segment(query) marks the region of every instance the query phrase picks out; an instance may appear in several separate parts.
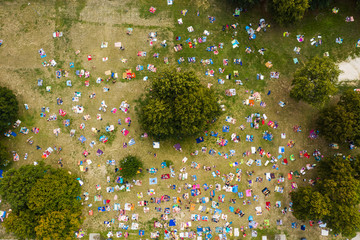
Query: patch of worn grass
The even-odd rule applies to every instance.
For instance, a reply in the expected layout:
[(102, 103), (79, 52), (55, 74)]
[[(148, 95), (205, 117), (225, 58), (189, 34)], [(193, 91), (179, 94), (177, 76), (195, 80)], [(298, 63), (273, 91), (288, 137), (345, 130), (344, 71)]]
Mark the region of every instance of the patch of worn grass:
[[(258, 237), (252, 239), (261, 240), (262, 238), (262, 236), (267, 236), (269, 240), (270, 239), (274, 239), (276, 234), (280, 234), (282, 232), (274, 227), (268, 226), (264, 226), (259, 229), (255, 230), (258, 232)], [(262, 223), (261, 225), (263, 225)]]

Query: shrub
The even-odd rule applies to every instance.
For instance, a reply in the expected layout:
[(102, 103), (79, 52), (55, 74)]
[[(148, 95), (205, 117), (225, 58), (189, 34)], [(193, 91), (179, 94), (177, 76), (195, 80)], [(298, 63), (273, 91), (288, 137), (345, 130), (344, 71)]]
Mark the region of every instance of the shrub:
[(121, 174), (124, 179), (130, 179), (137, 175), (137, 174), (142, 172), (143, 164), (141, 160), (137, 157), (135, 156), (129, 155), (127, 156), (121, 160), (120, 165)]

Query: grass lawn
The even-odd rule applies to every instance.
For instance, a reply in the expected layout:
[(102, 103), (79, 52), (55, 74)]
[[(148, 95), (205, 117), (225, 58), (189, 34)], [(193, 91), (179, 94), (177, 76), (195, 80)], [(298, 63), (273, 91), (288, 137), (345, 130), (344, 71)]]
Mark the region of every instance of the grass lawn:
[[(218, 205), (234, 228), (244, 227), (248, 240), (252, 233), (248, 228), (248, 216), (253, 216), (258, 225), (258, 240), (263, 235), (272, 236), (283, 231), (291, 240), (306, 237), (310, 239), (321, 239), (320, 229), (298, 221), (289, 213), (285, 215), (280, 212), (285, 207), (289, 207), (292, 181), (300, 186), (307, 185), (308, 180), (315, 177), (314, 170), (307, 171), (303, 177), (287, 180), (287, 174), (291, 171), (298, 171), (307, 164), (315, 163), (314, 158), (299, 158), (299, 150), (307, 150), (310, 155), (318, 148), (326, 157), (334, 153), (321, 137), (315, 140), (308, 138), (309, 131), (315, 128), (314, 122), (319, 109), (288, 98), (293, 72), (312, 57), (329, 52), (331, 58), (338, 62), (359, 54), (359, 48), (355, 49), (355, 43), (360, 37), (360, 17), (346, 1), (338, 1), (333, 5), (340, 8), (339, 14), (332, 14), (331, 8), (307, 14), (303, 21), (286, 27), (277, 26), (264, 9), (255, 9), (236, 18), (232, 15), (236, 6), (214, 0), (175, 0), (173, 6), (168, 6), (166, 0), (108, 1), (85, 0), (77, 1), (67, 1), (57, 0), (28, 2), (27, 1), (0, 1), (0, 37), (4, 42), (0, 49), (0, 82), (16, 92), (21, 106), (29, 103), (30, 111), (21, 107), (20, 118), (23, 126), (40, 128), (40, 133), (1, 139), (12, 150), (20, 154), (20, 161), (10, 165), (15, 168), (41, 160), (42, 151), (50, 147), (61, 146), (63, 150), (59, 154), (53, 153), (45, 162), (56, 167), (59, 158), (63, 159), (64, 167), (84, 181), (83, 192), (89, 192), (89, 201), (84, 201), (83, 226), (87, 238), (91, 232), (99, 232), (105, 237), (108, 232), (127, 231), (119, 228), (118, 211), (98, 212), (97, 208), (106, 204), (94, 201), (95, 194), (110, 200), (110, 206), (120, 202), (122, 210), (125, 203), (135, 203), (135, 209), (126, 213), (130, 218), (135, 213), (139, 214), (139, 228), (145, 230), (145, 237), (149, 239), (151, 231), (161, 231), (161, 240), (164, 236), (164, 229), (153, 229), (155, 219), (159, 220), (165, 208), (174, 206), (172, 197), (180, 197), (189, 191), (183, 188), (185, 183), (200, 184), (202, 195), (189, 197), (195, 204), (198, 198), (211, 196), (202, 187), (203, 183), (224, 185), (223, 177), (242, 169), (242, 178), (240, 182), (230, 182), (239, 185), (239, 191), (253, 190), (253, 196), (239, 199), (235, 193), (216, 192), (214, 201), (218, 201), (218, 196), (224, 194), (226, 200)], [(208, 132), (184, 139), (160, 142), (160, 149), (152, 149), (153, 139), (141, 138), (142, 131), (137, 120), (136, 112), (137, 100), (148, 91), (150, 82), (158, 75), (146, 70), (147, 64), (153, 64), (160, 71), (168, 66), (164, 62), (164, 57), (168, 57), (169, 65), (195, 71), (204, 85), (212, 84), (226, 110), (218, 120), (208, 128)], [(107, 165), (107, 160), (116, 159), (116, 166), (122, 158), (129, 154), (138, 156), (143, 160), (145, 168), (160, 168), (156, 175), (145, 174), (142, 178), (142, 186), (133, 186), (130, 192), (122, 191), (107, 193), (106, 187), (116, 187), (114, 166)], [(212, 214), (200, 213), (198, 202), (194, 211), (185, 210), (188, 201), (183, 201), (181, 214), (170, 213), (169, 219), (176, 219), (179, 233), (181, 223), (189, 222), (191, 214), (208, 215), (209, 221), (192, 222), (191, 230), (196, 230), (197, 225), (213, 227), (224, 226), (225, 219), (217, 223), (211, 222)], [(277, 157), (279, 145), (285, 147), (283, 158), (289, 159), (289, 164), (265, 165), (267, 158), (257, 154), (243, 157), (243, 152), (260, 147)], [(151, 188), (155, 189), (155, 198), (167, 194), (171, 196), (170, 202), (149, 205), (150, 213), (143, 213), (143, 207), (136, 206), (138, 201), (151, 199), (146, 193)], [(255, 28), (262, 17), (270, 24), (266, 32), (260, 31), (255, 40), (249, 40), (245, 27), (251, 23)], [(266, 124), (258, 129), (251, 128), (245, 118), (254, 113), (267, 114)], [(177, 177), (162, 181), (160, 175), (170, 173), (169, 168), (161, 168), (163, 160), (172, 160)], [(266, 107), (260, 107), (260, 102), (255, 102), (255, 106), (244, 105), (243, 101), (249, 98), (252, 92), (260, 92), (262, 101), (266, 102)], [(85, 159), (82, 154), (85, 149), (91, 153), (88, 157), (92, 162), (87, 173), (81, 172), (78, 163)], [(90, 84), (87, 88), (84, 83), (85, 79), (75, 75), (75, 71), (81, 69), (90, 70)], [(216, 138), (210, 136), (211, 130), (230, 141), (227, 146), (221, 147), (216, 142)], [(136, 79), (130, 81), (120, 79), (125, 69), (132, 69), (137, 75)], [(131, 105), (127, 114), (119, 110), (114, 114), (110, 112), (112, 108), (119, 108), (122, 101), (126, 101)], [(119, 79), (113, 84), (104, 73), (108, 70), (119, 73)], [(246, 214), (242, 219), (228, 210), (230, 206), (241, 209)], [(274, 135), (273, 142), (265, 141), (261, 136), (266, 129)], [(149, 32), (157, 32), (157, 40), (153, 46), (149, 45), (148, 36)], [(323, 44), (319, 46), (311, 46), (310, 39), (321, 35)], [(57, 67), (42, 67), (41, 62), (56, 59)], [(68, 77), (56, 78), (56, 72), (59, 68), (70, 72)], [(184, 166), (189, 177), (186, 181), (178, 180), (180, 171)], [(76, 114), (71, 110), (74, 105), (82, 105), (85, 109), (83, 114)], [(261, 159), (262, 166), (245, 165), (249, 159)], [(204, 36), (204, 29), (210, 33), (205, 42), (195, 44), (194, 40)], [(217, 55), (205, 49), (211, 46), (218, 46), (223, 43)], [(229, 97), (225, 95), (225, 89), (236, 88), (236, 96)], [(279, 127), (275, 130), (266, 125), (269, 120), (277, 122)], [(261, 191), (266, 186), (272, 193), (266, 200)], [(231, 133), (239, 135), (241, 140), (238, 144), (231, 141)], [(158, 185), (149, 185), (148, 177), (158, 177)], [(238, 24), (236, 29), (221, 30), (225, 24)], [(122, 42), (125, 47), (124, 52), (114, 47), (114, 42)], [(200, 63), (201, 59), (212, 59), (214, 64), (205, 66)], [(236, 124), (225, 123), (226, 115), (237, 119)], [(64, 33), (63, 38), (53, 38), (52, 33), (58, 30)], [(46, 117), (40, 118), (41, 107), (49, 107)], [(276, 178), (268, 182), (265, 178), (265, 173), (274, 173)], [(42, 60), (37, 52), (42, 47), (48, 56)], [(107, 113), (99, 112), (102, 100), (108, 107)], [(117, 130), (108, 134), (104, 128), (113, 124)], [(184, 152), (175, 152), (173, 145), (179, 142)], [(139, 239), (138, 231), (132, 230), (129, 239)], [(272, 71), (280, 73), (280, 79), (269, 79)], [(239, 41), (239, 48), (232, 48), (231, 43), (233, 37)], [(125, 148), (121, 146), (133, 138), (136, 144)], [(106, 143), (98, 142), (101, 135), (106, 135), (110, 140)], [(183, 43), (183, 51), (175, 52), (173, 46)], [(78, 102), (73, 102), (74, 92), (82, 92)], [(223, 155), (234, 149), (236, 155), (226, 159)], [(169, 188), (170, 183), (182, 188), (180, 193)], [(45, 120), (53, 113), (58, 115), (58, 121)], [(293, 132), (293, 125), (301, 125), (302, 133)], [(346, 23), (345, 16), (354, 16), (356, 22)], [(6, 238), (13, 237), (0, 228), (0, 236)], [(298, 34), (305, 35), (305, 41), (301, 43), (296, 40)], [(230, 125), (230, 132), (222, 133), (222, 125)], [(273, 192), (277, 185), (285, 188), (283, 193)], [(255, 210), (257, 206), (262, 206), (263, 214), (257, 216)], [(345, 39), (342, 45), (334, 43), (337, 36)], [(214, 77), (206, 76), (205, 72), (210, 69), (215, 71)], [(137, 57), (138, 51), (147, 51), (147, 57)], [(205, 141), (197, 145), (195, 139), (204, 135)], [(245, 141), (246, 135), (254, 135), (254, 142)], [(25, 142), (32, 135), (35, 143), (31, 146)], [(193, 161), (201, 165), (199, 170), (190, 167)], [(124, 121), (128, 116), (133, 120), (130, 128)], [(58, 127), (62, 130), (57, 138), (52, 131)], [(297, 55), (293, 52), (294, 47), (301, 47), (301, 54)], [(241, 58), (243, 65), (235, 65), (232, 60)], [(132, 36), (125, 34), (128, 27), (134, 28)], [(59, 108), (68, 112), (65, 117), (59, 116)], [(220, 170), (220, 177), (213, 177), (210, 172)], [(289, 140), (294, 140), (295, 144), (293, 148), (286, 147)], [(144, 71), (135, 71), (136, 65), (144, 65)], [(265, 80), (256, 80), (256, 74), (264, 74)], [(64, 100), (63, 105), (57, 105), (56, 100), (59, 96)], [(276, 183), (280, 175), (285, 177), (285, 183)], [(99, 48), (104, 40), (109, 43), (108, 48)], [(63, 126), (64, 119), (70, 119), (70, 127)], [(36, 81), (43, 78), (44, 86), (38, 87)], [(95, 156), (98, 148), (105, 152), (102, 156)], [(103, 222), (115, 220), (109, 229)], [(208, 15), (217, 18), (213, 24), (209, 22)], [(260, 48), (266, 48), (264, 56), (257, 53)], [(275, 201), (281, 201), (283, 207), (275, 208)], [(73, 87), (66, 87), (66, 80), (72, 80)], [(283, 226), (277, 226), (276, 219), (283, 219)], [(298, 222), (298, 229), (291, 228), (291, 222)], [(188, 57), (195, 57), (196, 63), (188, 63)], [(272, 61), (273, 67), (269, 70), (264, 64)], [(88, 139), (82, 144), (78, 139), (82, 135)], [(212, 156), (208, 153), (211, 148), (219, 152)], [(70, 129), (76, 129), (75, 137), (70, 137)], [(151, 6), (157, 9), (154, 15), (148, 11)], [(159, 46), (162, 40), (167, 40), (167, 47)], [(124, 136), (121, 131), (125, 127), (130, 135)], [(202, 166), (211, 166), (211, 171), (203, 171)], [(223, 59), (229, 59), (229, 66), (223, 66)], [(294, 153), (296, 161), (291, 162), (288, 157)], [(271, 203), (270, 211), (265, 209), (266, 201)], [(306, 231), (300, 231), (300, 224), (306, 224)], [(263, 183), (255, 182), (258, 176), (264, 178)], [(189, 48), (187, 39), (191, 40), (195, 48)], [(105, 80), (99, 84), (95, 82), (98, 76)], [(283, 109), (277, 104), (283, 100), (286, 105)], [(98, 113), (102, 115), (103, 121), (95, 120)], [(249, 54), (244, 51), (248, 46), (254, 51)], [(236, 85), (234, 80), (241, 80), (244, 86)], [(93, 149), (89, 145), (91, 140), (97, 142)], [(88, 114), (92, 117), (85, 122), (83, 116)], [(197, 149), (200, 153), (196, 156), (189, 155)], [(136, 196), (141, 192), (145, 195), (142, 200)], [(284, 31), (290, 32), (290, 37), (283, 37)], [(91, 132), (92, 127), (99, 129), (100, 133)], [(239, 77), (234, 79), (234, 71), (239, 71)], [(235, 167), (229, 165), (235, 162), (243, 163)], [(154, 207), (162, 207), (162, 212), (156, 212)], [(179, 65), (177, 61), (182, 57), (186, 60)], [(192, 174), (198, 176), (195, 183), (191, 178)], [(226, 83), (218, 85), (218, 79), (223, 79)], [(95, 100), (87, 97), (96, 92)], [(286, 138), (281, 140), (280, 133), (286, 133)], [(194, 27), (194, 32), (188, 32), (188, 26)], [(69, 62), (74, 62), (75, 68), (69, 68)], [(51, 92), (46, 92), (46, 86), (52, 86)], [(80, 123), (85, 123), (85, 129), (79, 129)], [(344, 145), (340, 150), (346, 154), (347, 149)], [(202, 147), (207, 147), (207, 153), (201, 152)], [(296, 56), (300, 64), (292, 63)], [(218, 68), (225, 68), (224, 73), (219, 73)], [(29, 153), (29, 158), (24, 160), (24, 153)], [(104, 87), (110, 88), (110, 92), (103, 92)], [(186, 17), (180, 12), (188, 9)], [(340, 91), (350, 87), (341, 85)], [(185, 157), (189, 158), (185, 164), (181, 160)], [(236, 199), (236, 204), (230, 203), (231, 198)], [(179, 17), (183, 19), (183, 24), (178, 24)], [(88, 62), (87, 55), (92, 55), (92, 60)], [(109, 61), (103, 62), (102, 57), (108, 57)], [(211, 202), (202, 205), (211, 208)], [(245, 131), (238, 129), (243, 123)], [(257, 202), (252, 199), (254, 195), (258, 196)], [(102, 190), (95, 190), (98, 183)], [(94, 211), (93, 216), (88, 215), (90, 210)], [(268, 218), (269, 226), (263, 224)], [(122, 125), (118, 125), (118, 119), (122, 120)], [(243, 205), (244, 200), (252, 203)], [(3, 203), (1, 210), (8, 207)], [(159, 58), (152, 57), (159, 52)], [(149, 81), (142, 81), (146, 75)], [(42, 150), (35, 150), (38, 144)], [(252, 176), (246, 174), (254, 170)], [(225, 79), (231, 73), (231, 79)], [(131, 225), (131, 219), (126, 225)]]

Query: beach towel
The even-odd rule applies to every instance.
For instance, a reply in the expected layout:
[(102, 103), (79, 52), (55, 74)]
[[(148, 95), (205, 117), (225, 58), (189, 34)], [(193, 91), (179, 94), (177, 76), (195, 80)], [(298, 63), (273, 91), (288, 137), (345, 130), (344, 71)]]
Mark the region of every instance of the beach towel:
[(79, 138), (79, 140), (82, 144), (83, 143), (87, 140), (86, 139), (82, 134)]
[(124, 136), (127, 136), (129, 133), (129, 131), (124, 128), (121, 130), (121, 134), (122, 132)]
[(129, 146), (131, 146), (135, 144), (135, 141), (133, 137), (128, 143)]
[(252, 190), (251, 189), (247, 189), (246, 192), (246, 197), (251, 197), (252, 195)]
[(204, 142), (204, 138), (202, 137), (200, 137), (196, 139), (196, 143), (199, 143)]
[(152, 185), (157, 184), (157, 178), (149, 178), (149, 184)]

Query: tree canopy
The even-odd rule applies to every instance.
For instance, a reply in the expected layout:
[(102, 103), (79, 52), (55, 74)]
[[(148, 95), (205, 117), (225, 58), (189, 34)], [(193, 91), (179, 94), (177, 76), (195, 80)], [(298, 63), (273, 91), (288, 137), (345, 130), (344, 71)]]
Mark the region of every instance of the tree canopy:
[(336, 233), (340, 233), (348, 237), (353, 237), (360, 227), (360, 216), (358, 204), (360, 203), (360, 193), (359, 168), (358, 164), (360, 155), (354, 159), (339, 157), (335, 157), (325, 158), (318, 167), (319, 179), (314, 187), (301, 187), (296, 191), (291, 193), (291, 198), (293, 202), (294, 216), (301, 220), (324, 220), (332, 230)]
[(46, 239), (71, 239), (75, 230), (79, 228), (81, 221), (80, 217), (82, 208), (80, 202), (75, 198), (80, 195), (81, 187), (74, 177), (62, 169), (54, 169), (41, 162), (38, 166), (28, 165), (23, 166), (18, 169), (11, 169), (3, 175), (5, 176), (0, 183), (0, 193), (3, 199), (11, 205), (12, 211), (8, 218), (3, 223), (7, 231), (15, 233), (21, 239), (29, 238)]
[(11, 90), (5, 87), (0, 87), (0, 131), (5, 131), (8, 127), (11, 124), (17, 120), (19, 108), (18, 106), (18, 102), (15, 95), (14, 94)]
[(9, 162), (11, 160), (11, 156), (9, 152), (5, 146), (1, 143), (0, 144), (0, 168), (1, 170), (1, 166), (6, 166)]
[(73, 239), (73, 235), (70, 235), (69, 232), (72, 233), (76, 231), (81, 223), (77, 213), (74, 213), (68, 210), (64, 211), (53, 211), (41, 216), (39, 221), (39, 225), (35, 227), (35, 231), (37, 235), (40, 239), (47, 240), (60, 239), (69, 240)]
[(18, 169), (10, 169), (4, 174), (4, 178), (0, 182), (0, 193), (3, 199), (10, 203), (13, 210), (17, 211), (24, 210), (28, 209), (27, 202), (28, 204), (28, 196), (33, 186), (34, 186), (38, 179), (42, 179), (46, 173), (51, 168), (42, 162), (36, 166), (32, 165), (25, 165)]
[(120, 161), (120, 166), (122, 177), (125, 179), (130, 179), (136, 176), (139, 170), (143, 168), (143, 164), (139, 158), (135, 156), (129, 155), (128, 155)]
[(177, 137), (190, 136), (198, 133), (205, 129), (206, 123), (220, 115), (220, 109), (214, 92), (211, 90), (201, 85), (199, 80), (194, 72), (187, 72), (179, 73), (174, 68), (163, 72), (152, 82), (151, 91), (141, 103), (139, 114), (140, 121), (143, 129), (150, 135), (156, 138), (161, 139), (172, 137)]
[(318, 192), (314, 191), (311, 187), (301, 187), (295, 192), (291, 192), (291, 198), (293, 202), (293, 206), (294, 210), (293, 214), (296, 218), (301, 220), (316, 219), (321, 219), (329, 214), (329, 209), (328, 205), (329, 203), (329, 199)]
[(273, 0), (272, 3), (272, 7), (274, 12), (273, 16), (278, 23), (283, 24), (291, 23), (302, 19), (306, 11), (310, 6), (309, 4), (309, 0)]
[(24, 210), (26, 211), (20, 211), (17, 213), (13, 212), (7, 217), (3, 223), (3, 225), (6, 229), (7, 232), (12, 232), (16, 234), (20, 239), (35, 238), (36, 234), (34, 230), (37, 224), (37, 221), (35, 215), (30, 212), (29, 210)]
[(33, 212), (40, 213), (48, 213), (54, 211), (63, 211), (68, 210), (74, 212), (78, 209), (80, 209), (80, 202), (76, 198), (79, 194), (79, 183), (73, 179), (74, 178), (62, 169), (58, 169), (51, 174), (47, 174), (42, 178), (37, 180), (33, 187), (31, 189), (28, 195), (28, 206)]
[(259, 0), (231, 0), (229, 1), (237, 3), (238, 6), (244, 8), (245, 6), (245, 8), (254, 6), (255, 4), (259, 3)]
[(316, 9), (330, 7), (330, 4), (334, 3), (333, 2), (333, 0), (311, 0), (310, 3), (311, 10), (312, 9)]
[(347, 90), (341, 97), (339, 102), (335, 105), (330, 106), (321, 111), (317, 120), (317, 124), (322, 134), (330, 141), (339, 142), (343, 142), (347, 140), (352, 140), (359, 144), (360, 142), (360, 94), (351, 90)]
[(340, 71), (333, 61), (327, 57), (321, 57), (316, 56), (309, 61), (301, 68), (296, 71), (292, 83), (293, 88), (291, 89), (290, 94), (291, 97), (297, 100), (302, 100), (306, 102), (314, 105), (319, 104), (323, 104), (329, 100), (329, 95), (332, 95), (337, 92), (336, 85)]

